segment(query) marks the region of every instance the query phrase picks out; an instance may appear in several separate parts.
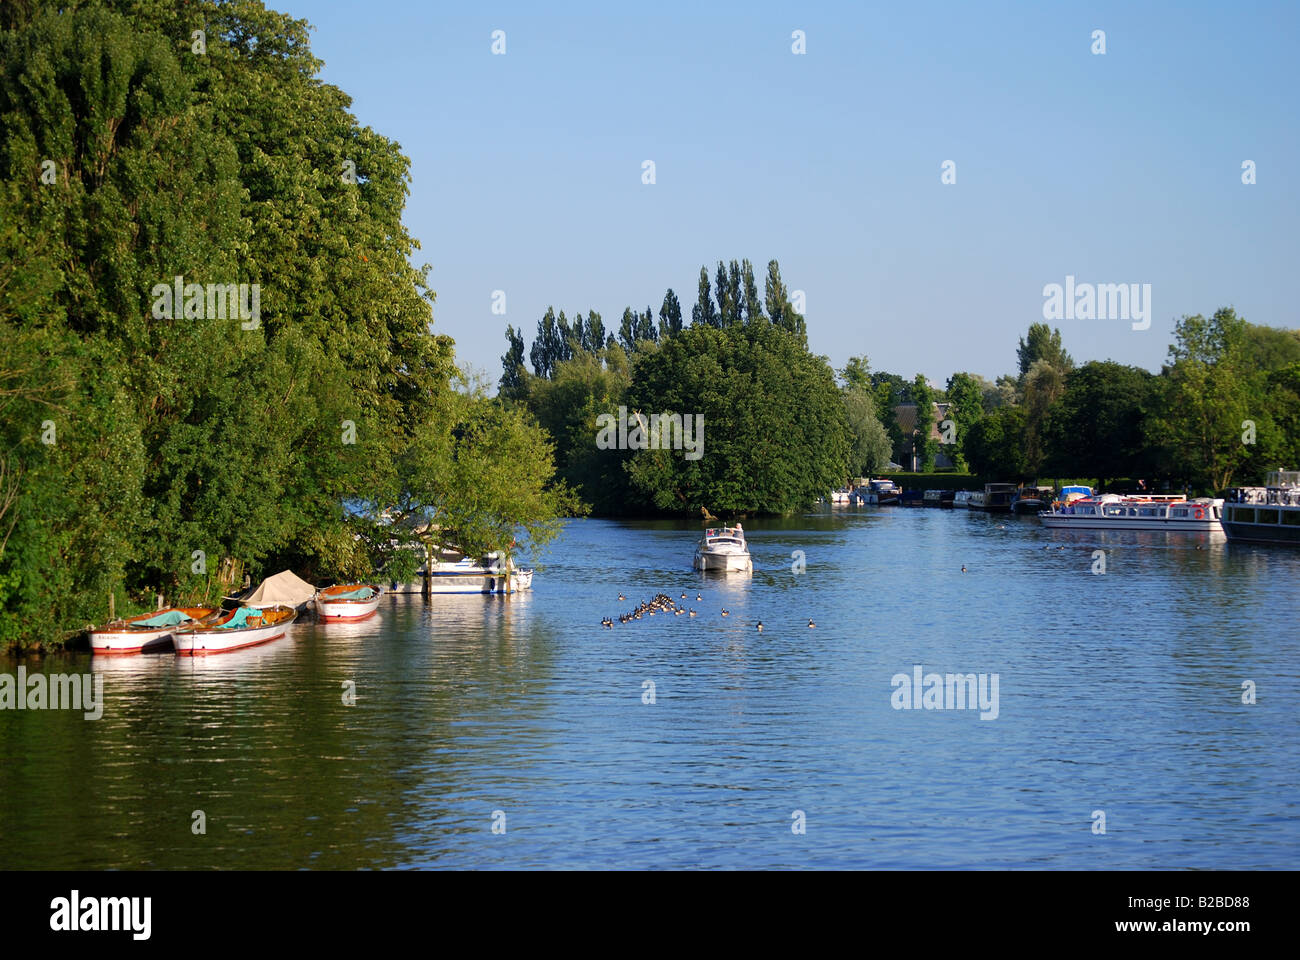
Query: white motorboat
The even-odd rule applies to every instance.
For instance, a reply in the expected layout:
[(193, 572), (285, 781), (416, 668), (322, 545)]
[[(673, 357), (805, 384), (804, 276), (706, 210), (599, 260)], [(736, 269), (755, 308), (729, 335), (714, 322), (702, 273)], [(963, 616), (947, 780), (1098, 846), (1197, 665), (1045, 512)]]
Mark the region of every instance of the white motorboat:
[(424, 579), (428, 577), (430, 594), (507, 594), (531, 589), (534, 570), (519, 570), (512, 561), (495, 552), (491, 553), (481, 562), (465, 555), (452, 548), (443, 548), (437, 555), (440, 559), (417, 571), (417, 580), (406, 584), (392, 583), (390, 593), (422, 593)]
[(852, 499), (852, 491), (846, 488), (842, 488), (837, 490), (832, 491), (829, 496), (829, 502), (833, 505), (842, 505), (849, 504)]
[(343, 584), (329, 587), (318, 592), (315, 598), (315, 605), (320, 622), (356, 622), (367, 619), (376, 613), (383, 590), (381, 586), (370, 584)]
[(288, 627), (297, 619), (297, 609), (286, 605), (259, 607), (242, 606), (227, 612), (214, 620), (177, 630), (172, 636), (178, 654), (188, 656), (225, 653), (269, 642), (284, 637)]
[(1220, 499), (1203, 498), (1188, 500), (1181, 496), (1128, 496), (1106, 494), (1099, 497), (1083, 497), (1068, 503), (1057, 501), (1050, 510), (1040, 511), (1039, 516), (1044, 527), (1059, 528), (1133, 530), (1162, 530), (1178, 532), (1213, 532), (1222, 530), (1221, 517), (1224, 501)]
[(176, 630), (186, 625), (204, 622), (214, 617), (219, 612), (217, 607), (200, 607), (188, 608), (171, 607), (114, 622), (90, 631), (89, 638), (93, 654), (130, 654), (173, 650), (173, 635)]
[(694, 568), (703, 571), (752, 571), (752, 562), (745, 539), (743, 528), (739, 523), (732, 527), (707, 528), (697, 546), (694, 558)]

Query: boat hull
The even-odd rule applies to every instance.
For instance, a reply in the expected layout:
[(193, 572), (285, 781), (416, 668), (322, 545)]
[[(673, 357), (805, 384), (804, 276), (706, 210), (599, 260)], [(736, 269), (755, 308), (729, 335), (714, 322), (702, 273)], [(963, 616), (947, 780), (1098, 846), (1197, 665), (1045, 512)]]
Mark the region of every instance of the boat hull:
[[(509, 577), (504, 573), (495, 573), (478, 568), (473, 570), (445, 571), (435, 571), (430, 581), (430, 593), (436, 595), (469, 594), (508, 594), (530, 589), (532, 585), (533, 570), (514, 571)], [(422, 580), (426, 576), (422, 570), (420, 574), (421, 579), (407, 584), (393, 584), (388, 592), (418, 594), (423, 590)]]
[(127, 631), (99, 630), (90, 632), (89, 636), (92, 653), (96, 655), (120, 655), (167, 651), (174, 648), (173, 639), (174, 628), (162, 628), (151, 631)]
[(1300, 506), (1292, 504), (1248, 503), (1230, 504), (1225, 507), (1222, 526), (1228, 541), (1278, 545), (1300, 546)]
[(742, 572), (752, 570), (752, 559), (748, 553), (722, 553), (697, 551), (694, 560), (694, 568), (701, 571)]
[(1192, 533), (1215, 532), (1222, 529), (1220, 522), (1209, 517), (1201, 520), (1191, 519), (1166, 519), (1116, 518), (1112, 519), (1082, 516), (1061, 516), (1045, 511), (1039, 514), (1043, 527), (1055, 529), (1126, 530), (1155, 530), (1171, 532), (1187, 532)]

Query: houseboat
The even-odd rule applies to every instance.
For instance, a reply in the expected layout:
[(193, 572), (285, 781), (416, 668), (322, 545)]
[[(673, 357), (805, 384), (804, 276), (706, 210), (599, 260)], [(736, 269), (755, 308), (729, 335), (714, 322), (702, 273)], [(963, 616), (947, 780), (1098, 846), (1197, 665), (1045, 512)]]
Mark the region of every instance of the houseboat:
[(742, 572), (752, 570), (752, 561), (748, 551), (743, 528), (739, 523), (732, 527), (706, 528), (696, 548), (693, 565), (696, 570), (706, 571)]
[(986, 495), (983, 490), (976, 490), (974, 491), (966, 491), (968, 496), (964, 505), (971, 510), (983, 510), (985, 502)]
[(1053, 488), (1049, 487), (1027, 486), (1018, 488), (1012, 498), (1011, 508), (1014, 513), (1021, 514), (1036, 514), (1050, 506), (1055, 498), (1055, 492)]
[(1134, 530), (1160, 530), (1178, 532), (1215, 532), (1221, 530), (1222, 499), (1203, 498), (1191, 500), (1178, 496), (1147, 496), (1141, 497), (1106, 494), (1101, 496), (1077, 499), (1068, 504), (1056, 502), (1050, 510), (1040, 511), (1039, 516), (1044, 527), (1057, 528)]
[(1300, 545), (1300, 471), (1280, 471), (1272, 471), (1267, 478), (1267, 486), (1235, 488), (1229, 491), (1225, 503), (1222, 524), (1227, 539), (1231, 542)]
[(954, 506), (955, 498), (955, 492), (951, 490), (933, 489), (924, 491), (922, 501), (923, 506), (930, 507), (950, 508)]
[(1017, 488), (1014, 483), (987, 483), (985, 487), (983, 505), (976, 508), (991, 512), (1007, 513), (1012, 511), (1012, 504)]

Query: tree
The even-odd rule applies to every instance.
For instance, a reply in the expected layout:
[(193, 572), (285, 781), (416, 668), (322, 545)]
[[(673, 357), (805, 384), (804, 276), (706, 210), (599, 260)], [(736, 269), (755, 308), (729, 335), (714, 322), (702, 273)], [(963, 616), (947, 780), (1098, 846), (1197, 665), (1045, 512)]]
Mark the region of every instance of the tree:
[(1041, 435), (1043, 423), (1052, 404), (1064, 393), (1065, 379), (1061, 371), (1045, 359), (1037, 359), (1024, 377), (1024, 398), (1022, 406), (1025, 416), (1023, 460), (1025, 469), (1030, 476), (1036, 477), (1043, 464), (1046, 453)]
[(955, 441), (949, 454), (959, 469), (969, 465), (965, 456), (965, 434), (984, 414), (984, 394), (982, 386), (986, 381), (976, 375), (964, 372), (958, 372), (950, 376), (946, 385), (947, 400), (950, 404), (949, 417), (953, 420), (955, 428)]
[(766, 320), (758, 294), (753, 268), (750, 260), (744, 259), (741, 266), (741, 287), (740, 298), (743, 322), (747, 324), (761, 323)]
[(670, 287), (666, 293), (659, 312), (660, 324), (660, 338), (665, 340), (681, 332), (683, 326), (681, 305), (674, 291)]
[(867, 476), (884, 471), (890, 461), (891, 441), (877, 414), (871, 394), (865, 390), (857, 387), (849, 387), (843, 391), (846, 418), (849, 434), (849, 471), (854, 476)]
[(1153, 449), (1157, 446), (1156, 438), (1149, 436), (1148, 418), (1157, 399), (1156, 378), (1146, 370), (1109, 361), (1087, 363), (1068, 373), (1061, 398), (1049, 408), (1042, 430), (1047, 456), (1047, 468), (1052, 475), (1066, 477), (1095, 477), (1100, 490), (1111, 478), (1151, 476), (1155, 468)]
[(1199, 315), (1183, 317), (1175, 327), (1175, 342), (1169, 347), (1169, 360), (1161, 374), (1162, 402), (1156, 428), (1166, 437), (1176, 461), (1173, 470), (1194, 484), (1215, 491), (1228, 486), (1235, 471), (1248, 460), (1249, 447), (1241, 442), (1242, 424), (1251, 417), (1251, 373), (1245, 364), (1246, 325), (1231, 308), (1221, 308), (1209, 319)]
[(923, 374), (917, 374), (911, 385), (912, 402), (916, 405), (916, 416), (910, 439), (916, 470), (920, 472), (928, 472), (933, 466), (937, 443), (931, 435), (934, 425), (934, 393)]
[(1059, 329), (1054, 330), (1044, 323), (1032, 323), (1028, 330), (1027, 337), (1020, 340), (1017, 350), (1020, 377), (1024, 377), (1036, 361), (1045, 360), (1063, 374), (1073, 367), (1073, 361), (1063, 347)]
[(998, 478), (1005, 481), (1013, 481), (1027, 478), (1027, 471), (1023, 460), (1025, 416), (1023, 409), (1015, 406), (1005, 406), (997, 408), (975, 423), (966, 434), (965, 454), (973, 473), (987, 479)]
[(864, 356), (849, 357), (845, 367), (839, 371), (839, 375), (844, 384), (846, 389), (856, 389), (872, 393), (872, 385), (868, 358)]
[(627, 404), (631, 412), (704, 416), (703, 446), (697, 459), (687, 459), (688, 450), (644, 449), (634, 453), (629, 467), (632, 483), (655, 508), (698, 515), (701, 506), (713, 511), (786, 513), (804, 506), (844, 481), (850, 455), (844, 405), (827, 360), (812, 355), (798, 338), (769, 324), (720, 329), (697, 325), (660, 345), (660, 350), (637, 355)]
[(716, 327), (720, 326), (719, 317), (711, 296), (709, 279), (707, 269), (701, 265), (698, 284), (697, 300), (692, 313), (692, 324)]
[(499, 392), (504, 396), (518, 399), (523, 388), (525, 350), (522, 335), (514, 330), (513, 325), (508, 325), (506, 335), (509, 345), (506, 352), (501, 358), (503, 373), (499, 383)]

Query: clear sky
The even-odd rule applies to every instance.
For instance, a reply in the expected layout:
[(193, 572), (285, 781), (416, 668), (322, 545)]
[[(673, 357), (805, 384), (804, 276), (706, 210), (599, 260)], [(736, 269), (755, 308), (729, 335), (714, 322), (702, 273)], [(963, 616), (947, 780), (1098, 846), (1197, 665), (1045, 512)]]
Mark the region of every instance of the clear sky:
[[(414, 0), (270, 0), (269, 5), (313, 23), (313, 52), (326, 62), (323, 77), (350, 94), (358, 121), (399, 142), (413, 164), (406, 224), (423, 245), (412, 260), (432, 264), (436, 329), (455, 337), (459, 360), (498, 379), (506, 323), (523, 328), (528, 343), (547, 305), (572, 313), (596, 308), (614, 330), (625, 306), (659, 308), (667, 286), (677, 291), (688, 319), (700, 265), (749, 257), (761, 283), (768, 259), (778, 259), (788, 287), (805, 291), (810, 344), (839, 368), (849, 356), (867, 354), (873, 368), (943, 382), (955, 369), (993, 376), (1014, 371), (1016, 339), (1043, 314), (1045, 284), (1150, 283), (1151, 329), (1136, 332), (1128, 320), (1059, 320), (1066, 347), (1078, 361), (1107, 358), (1158, 370), (1178, 316), (1230, 305), (1255, 324), (1300, 327), (1296, 303), (1300, 3), (849, 3), (457, 4)], [(491, 313), (493, 290), (506, 293), (506, 316)], [(506, 31), (506, 54), (492, 54), (494, 30)], [(656, 183), (642, 184), (642, 161), (654, 160)], [(806, 54), (792, 53), (794, 30), (805, 31)], [(1093, 30), (1105, 31), (1105, 55), (1093, 54)], [(956, 184), (941, 183), (942, 163), (955, 163)], [(1255, 185), (1241, 183), (1245, 160), (1255, 162)]]

